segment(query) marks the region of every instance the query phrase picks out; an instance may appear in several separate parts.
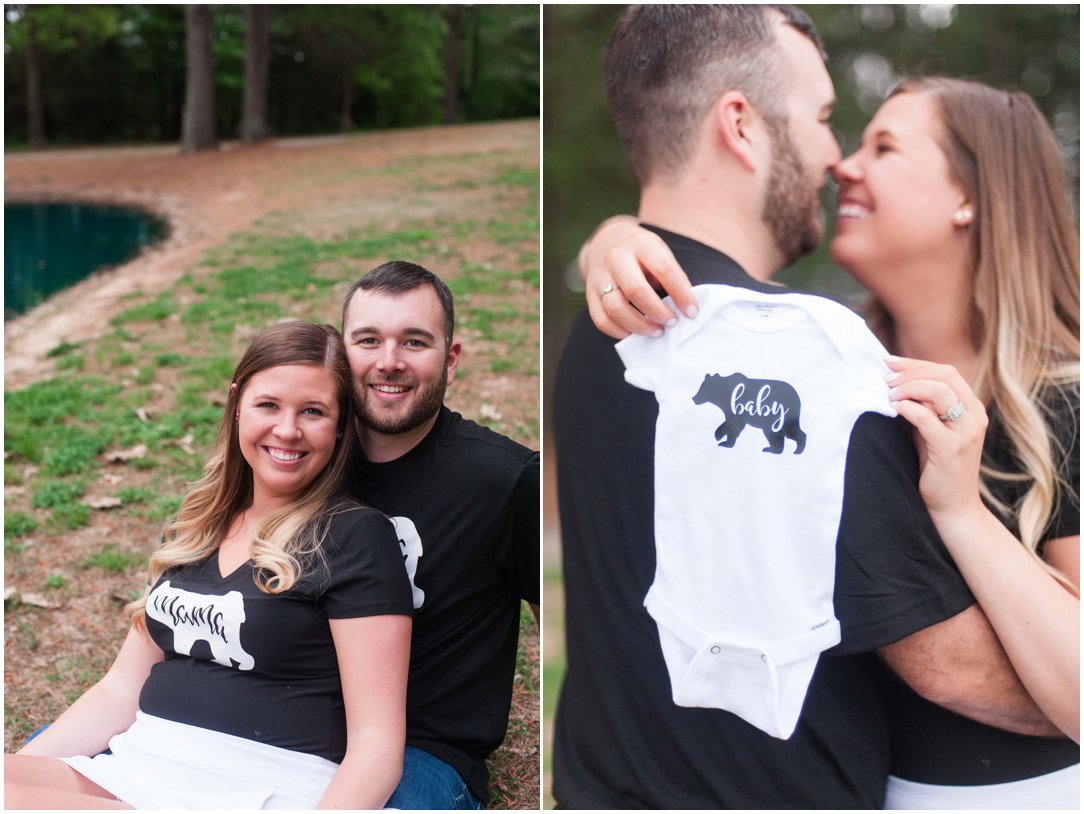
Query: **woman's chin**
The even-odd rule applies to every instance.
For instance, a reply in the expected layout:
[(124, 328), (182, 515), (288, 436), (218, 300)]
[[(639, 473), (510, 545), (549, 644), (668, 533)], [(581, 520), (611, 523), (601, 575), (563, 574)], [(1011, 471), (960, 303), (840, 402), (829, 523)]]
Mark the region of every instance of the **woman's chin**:
[(829, 244), (829, 253), (834, 263), (849, 272), (854, 261), (854, 257), (853, 246), (849, 246), (846, 237), (838, 234), (832, 238)]
[(829, 253), (833, 262), (864, 286), (869, 289), (870, 269), (874, 269), (877, 264), (876, 259), (867, 252), (863, 252), (846, 238), (836, 235), (829, 244)]

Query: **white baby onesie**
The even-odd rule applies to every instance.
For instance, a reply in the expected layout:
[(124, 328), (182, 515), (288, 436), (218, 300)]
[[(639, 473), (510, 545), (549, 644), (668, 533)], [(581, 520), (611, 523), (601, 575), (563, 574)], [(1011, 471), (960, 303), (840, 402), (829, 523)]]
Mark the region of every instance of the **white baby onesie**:
[(871, 411), (895, 416), (888, 398), (886, 352), (857, 315), (828, 299), (795, 293), (769, 294), (723, 285), (695, 286), (700, 314), (695, 320), (681, 320), (660, 339), (631, 336), (617, 344), (629, 384), (654, 392), (659, 403), (655, 445), (655, 504), (656, 574), (643, 604), (656, 621), (676, 705), (727, 709), (771, 735), (785, 739), (793, 733), (819, 654), (840, 641), (840, 628), (833, 609), (836, 541), (842, 508), (845, 464), (851, 431), (860, 414)]

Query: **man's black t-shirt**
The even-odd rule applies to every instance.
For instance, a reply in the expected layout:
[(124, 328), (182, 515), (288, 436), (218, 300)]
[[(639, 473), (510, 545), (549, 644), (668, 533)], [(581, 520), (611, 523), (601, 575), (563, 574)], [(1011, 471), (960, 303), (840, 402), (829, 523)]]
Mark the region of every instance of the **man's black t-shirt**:
[(451, 764), (477, 799), (486, 801), (488, 778), (484, 758), (501, 744), (508, 724), (518, 639), (521, 600), (539, 602), (539, 454), (442, 407), (435, 426), (422, 442), (399, 459), (384, 463), (363, 462), (354, 474), (353, 496), (391, 516), (414, 591), (415, 608), (407, 702), (407, 743)]
[[(656, 628), (642, 604), (655, 572), (653, 464), (657, 404), (653, 395), (626, 384), (614, 344), (581, 315), (570, 334), (559, 368), (554, 402), (566, 604), (568, 669), (557, 710), (554, 759), (554, 796), (562, 808), (881, 808), (889, 766), (888, 675), (872, 651), (964, 610), (974, 602), (932, 526), (917, 490), (918, 464), (905, 421), (865, 414), (854, 425), (846, 464), (844, 504), (837, 547), (835, 609), (842, 626), (842, 642), (821, 657), (809, 688), (797, 730), (789, 740), (776, 739), (723, 710), (683, 708), (674, 705)], [(694, 284), (720, 283), (773, 293), (786, 290), (754, 281), (724, 254), (684, 237), (659, 230)]]
[(324, 564), (314, 564), (291, 589), (280, 594), (265, 594), (255, 583), (251, 560), (223, 577), (217, 552), (205, 560), (167, 570), (147, 597), (147, 630), (167, 658), (154, 666), (141, 691), (139, 708), (147, 714), (341, 762), (346, 750), (346, 723), (338, 663), (328, 620), (391, 614), (413, 615), (409, 584), (403, 572), (393, 530), (385, 517), (372, 509), (355, 506), (334, 515), (322, 546)]

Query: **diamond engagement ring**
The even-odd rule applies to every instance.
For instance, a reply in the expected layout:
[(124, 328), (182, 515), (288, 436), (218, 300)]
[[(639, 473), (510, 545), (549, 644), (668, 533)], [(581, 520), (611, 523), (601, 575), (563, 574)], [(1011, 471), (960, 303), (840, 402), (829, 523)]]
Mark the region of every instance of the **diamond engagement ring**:
[(612, 284), (608, 284), (601, 288), (600, 296), (603, 297), (611, 292), (619, 290), (617, 285)]
[(949, 408), (946, 414), (937, 416), (940, 420), (956, 422), (961, 418), (965, 411), (965, 405), (961, 402), (958, 403)]

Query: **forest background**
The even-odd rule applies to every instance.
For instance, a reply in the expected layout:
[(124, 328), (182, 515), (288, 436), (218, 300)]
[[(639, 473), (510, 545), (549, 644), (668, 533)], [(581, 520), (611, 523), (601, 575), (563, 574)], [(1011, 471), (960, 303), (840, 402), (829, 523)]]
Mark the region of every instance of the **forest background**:
[(5, 4), (5, 148), (52, 145), (166, 142), (181, 139), (186, 89), (186, 32), (207, 43), (213, 78), (192, 100), (194, 106), (209, 108), (217, 138), (240, 138), (245, 127), (246, 55), (253, 98), (266, 95), (264, 135), (286, 136), (538, 116), (539, 104), (539, 18), (537, 5), (200, 5), (127, 4), (121, 5)]
[[(935, 74), (980, 80), (997, 87), (1028, 92), (1048, 118), (1061, 147), (1076, 203), (1079, 199), (1080, 149), (1080, 30), (1078, 5), (909, 4), (800, 5), (814, 21), (825, 44), (838, 101), (832, 120), (844, 156), (855, 150), (862, 130), (892, 87), (904, 77)], [(544, 118), (543, 122), (544, 322), (543, 414), (546, 427), (552, 414), (551, 386), (568, 327), (585, 302), (575, 266), (576, 252), (601, 219), (616, 213), (636, 213), (638, 189), (612, 124), (603, 93), (602, 70), (604, 50), (622, 6), (552, 5), (543, 7)], [(544, 438), (546, 470), (543, 661), (545, 780), (550, 783), (549, 738), (565, 667), (559, 537), (553, 451), (549, 438)], [(857, 284), (829, 261), (826, 238), (819, 250), (777, 274), (775, 279), (793, 288), (831, 293), (855, 305), (862, 294)], [(830, 236), (835, 208), (835, 185), (828, 183), (821, 198)]]

